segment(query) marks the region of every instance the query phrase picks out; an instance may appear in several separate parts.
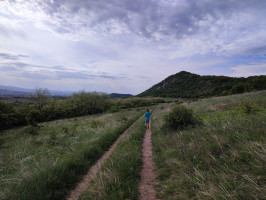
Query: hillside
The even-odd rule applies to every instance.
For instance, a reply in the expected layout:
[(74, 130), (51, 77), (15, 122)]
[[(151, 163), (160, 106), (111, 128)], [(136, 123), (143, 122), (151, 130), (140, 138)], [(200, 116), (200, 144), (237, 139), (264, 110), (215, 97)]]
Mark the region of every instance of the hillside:
[(202, 76), (184, 71), (178, 73), (168, 77), (164, 80), (138, 95), (140, 97), (152, 96), (155, 97), (168, 97), (179, 98), (177, 97), (186, 98), (195, 98), (216, 96), (227, 95), (266, 89), (266, 76), (253, 76), (246, 78), (240, 78), (221, 76)]
[[(141, 188), (145, 188), (145, 194), (149, 194), (147, 187), (139, 187), (144, 174), (148, 175), (152, 173), (142, 173), (142, 169), (145, 169), (145, 158), (147, 157), (154, 161), (154, 179), (145, 179), (149, 185), (155, 189), (156, 199), (166, 200), (177, 199), (266, 199), (265, 174), (266, 159), (265, 155), (266, 133), (266, 91), (258, 91), (249, 93), (201, 99), (197, 101), (184, 100), (182, 105), (176, 104), (174, 105), (184, 107), (183, 111), (191, 110), (191, 116), (184, 112), (173, 116), (169, 119), (180, 120), (186, 123), (193, 118), (198, 121), (193, 125), (181, 126), (176, 130), (168, 126), (169, 115), (175, 108), (172, 103), (166, 103), (151, 107), (152, 115), (151, 129), (145, 130), (143, 119), (145, 108), (128, 109), (114, 113), (106, 112), (105, 113), (38, 123), (38, 126), (22, 126), (0, 132), (0, 168), (0, 200), (23, 200), (36, 199), (40, 200), (55, 199), (71, 199), (66, 197), (86, 179), (84, 188), (78, 191), (79, 200), (94, 200), (141, 199)], [(82, 98), (77, 105), (87, 105), (86, 98)], [(151, 146), (149, 150), (143, 151), (147, 146)], [(149, 131), (149, 138), (145, 137)]]

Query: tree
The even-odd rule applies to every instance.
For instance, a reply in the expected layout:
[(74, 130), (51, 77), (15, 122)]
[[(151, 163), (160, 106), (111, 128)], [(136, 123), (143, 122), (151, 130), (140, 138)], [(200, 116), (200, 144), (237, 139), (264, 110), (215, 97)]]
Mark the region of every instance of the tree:
[(51, 96), (51, 95), (48, 89), (46, 88), (37, 88), (35, 92), (31, 94), (31, 98), (33, 99), (35, 108), (39, 110), (41, 112), (43, 110), (44, 106), (50, 103), (52, 99)]

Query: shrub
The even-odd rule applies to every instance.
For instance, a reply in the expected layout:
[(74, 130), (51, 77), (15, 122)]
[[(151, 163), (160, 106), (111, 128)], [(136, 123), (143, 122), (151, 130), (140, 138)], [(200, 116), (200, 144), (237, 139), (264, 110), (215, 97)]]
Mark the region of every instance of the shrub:
[(247, 101), (245, 101), (245, 102), (239, 105), (239, 107), (240, 111), (246, 114), (252, 114), (256, 113), (259, 109), (255, 104)]
[(103, 122), (102, 122), (98, 120), (92, 120), (89, 124), (91, 128), (96, 128), (100, 126), (103, 126)]
[(40, 121), (41, 114), (39, 110), (33, 109), (27, 114), (26, 119), (28, 124), (31, 125), (35, 126), (38, 124), (36, 123)]
[(198, 121), (194, 115), (193, 110), (188, 108), (183, 105), (175, 105), (171, 111), (167, 114), (164, 117), (164, 126), (162, 127), (166, 128), (173, 129), (173, 130), (182, 129), (191, 125), (194, 125), (198, 123)]
[(25, 132), (31, 135), (37, 135), (38, 133), (38, 127), (32, 126), (33, 125), (29, 125), (25, 128)]

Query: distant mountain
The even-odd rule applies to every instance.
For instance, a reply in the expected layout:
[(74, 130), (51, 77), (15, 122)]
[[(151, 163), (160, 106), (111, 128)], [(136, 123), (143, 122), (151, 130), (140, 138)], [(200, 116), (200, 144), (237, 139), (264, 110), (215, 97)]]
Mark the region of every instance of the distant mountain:
[(180, 72), (175, 74), (168, 77), (164, 80), (136, 96), (143, 97), (147, 96), (160, 97), (170, 97), (179, 98), (177, 97), (186, 98), (196, 98), (205, 97), (226, 95), (246, 92), (258, 90), (266, 90), (266, 75), (258, 76), (253, 76), (246, 78), (240, 78), (221, 76), (202, 76), (184, 71)]
[[(21, 88), (17, 87), (9, 86), (0, 85), (0, 97), (26, 97), (30, 95), (30, 94), (36, 90), (37, 89), (31, 89)], [(74, 91), (66, 91), (50, 90), (51, 95), (54, 96), (65, 96), (63, 97), (69, 96), (74, 93), (72, 92)]]
[[(6, 98), (9, 97), (27, 97), (37, 89), (29, 89), (16, 87), (10, 86), (0, 85), (0, 97)], [(65, 91), (53, 90), (49, 90), (52, 96), (58, 96), (66, 97), (70, 96), (75, 92), (71, 91)], [(109, 94), (111, 98), (124, 98), (131, 97), (134, 95), (128, 94), (122, 94), (116, 93), (112, 93), (110, 94)]]
[(116, 93), (112, 93), (108, 95), (112, 98), (126, 98), (131, 97), (134, 95), (128, 94), (122, 94)]
[(0, 89), (5, 90), (13, 91), (22, 92), (26, 92), (27, 93), (32, 92), (35, 90), (33, 89), (29, 89), (17, 87), (10, 86), (0, 85)]
[(28, 92), (14, 91), (10, 90), (0, 89), (0, 97), (25, 97), (29, 96), (29, 93)]

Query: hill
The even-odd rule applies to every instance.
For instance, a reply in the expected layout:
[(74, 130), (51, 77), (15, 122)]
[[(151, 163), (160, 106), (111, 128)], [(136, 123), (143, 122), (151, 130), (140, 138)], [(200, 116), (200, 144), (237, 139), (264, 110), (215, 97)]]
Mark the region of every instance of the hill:
[(266, 89), (266, 76), (253, 76), (246, 78), (239, 78), (223, 76), (202, 76), (184, 71), (175, 74), (168, 77), (164, 80), (136, 96), (143, 97), (150, 96), (157, 97), (190, 98), (195, 98), (206, 97), (227, 95), (247, 92)]
[(129, 94), (122, 94), (116, 93), (112, 93), (108, 95), (112, 98), (122, 98), (133, 97), (133, 95)]
[[(36, 91), (36, 89), (32, 89), (16, 87), (10, 86), (0, 85), (0, 97), (4, 98), (15, 97), (27, 97), (29, 96)], [(58, 96), (67, 97), (72, 95), (73, 91), (67, 91), (51, 90), (50, 92), (52, 96)]]

